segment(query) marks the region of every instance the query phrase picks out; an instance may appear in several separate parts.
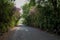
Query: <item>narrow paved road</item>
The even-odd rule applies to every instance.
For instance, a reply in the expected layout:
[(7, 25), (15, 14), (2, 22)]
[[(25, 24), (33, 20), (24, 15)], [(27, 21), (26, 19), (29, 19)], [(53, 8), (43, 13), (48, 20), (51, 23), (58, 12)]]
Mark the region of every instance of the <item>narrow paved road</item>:
[(56, 36), (52, 34), (50, 34), (46, 32), (44, 32), (38, 29), (30, 27), (27, 27), (23, 25), (19, 25), (21, 26), (16, 27), (13, 33), (9, 36), (8, 40), (60, 40), (60, 37), (58, 36)]

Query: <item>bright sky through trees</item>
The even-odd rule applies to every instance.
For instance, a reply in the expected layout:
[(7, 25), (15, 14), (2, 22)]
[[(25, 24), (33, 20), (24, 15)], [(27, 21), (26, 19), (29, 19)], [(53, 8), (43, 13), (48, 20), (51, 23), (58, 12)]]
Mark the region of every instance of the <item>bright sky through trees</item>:
[(26, 0), (16, 0), (15, 3), (16, 5), (15, 6), (19, 8), (28, 1)]
[(20, 8), (21, 9), (20, 11), (22, 14), (22, 11), (21, 6), (25, 4), (27, 1), (28, 0), (15, 0), (15, 2), (14, 2), (16, 7)]

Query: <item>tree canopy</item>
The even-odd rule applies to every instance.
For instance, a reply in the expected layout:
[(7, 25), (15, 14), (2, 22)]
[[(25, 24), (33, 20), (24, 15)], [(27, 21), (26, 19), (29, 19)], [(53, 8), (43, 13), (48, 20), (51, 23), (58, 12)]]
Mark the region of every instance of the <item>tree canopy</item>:
[[(32, 12), (31, 13), (32, 15), (29, 15), (28, 17), (26, 16), (25, 21), (24, 21), (24, 24), (36, 27), (50, 32), (53, 32), (59, 34), (60, 33), (60, 12), (59, 11), (60, 11), (60, 0), (30, 0), (29, 3), (27, 5), (29, 5), (26, 7), (25, 5), (23, 6), (24, 8), (23, 8), (23, 13), (24, 13), (23, 16), (24, 14), (30, 14), (30, 12), (29, 11), (32, 11), (34, 8), (35, 7), (35, 10), (34, 11), (36, 11), (35, 13), (33, 11), (34, 15), (32, 14)], [(32, 6), (32, 10), (30, 10)], [(25, 9), (26, 11), (24, 11)], [(37, 12), (36, 9), (37, 9)], [(33, 6), (35, 6), (33, 7)], [(27, 10), (28, 9), (28, 10)], [(25, 13), (26, 12), (26, 13)]]
[(15, 12), (16, 14), (15, 10), (17, 9), (14, 9), (14, 4), (15, 3), (11, 2), (15, 0), (0, 0), (0, 33), (3, 32), (1, 33), (8, 31), (9, 28), (14, 26), (15, 25), (17, 20), (15, 20), (19, 18), (18, 17), (16, 18), (17, 15), (20, 15), (20, 12), (19, 14), (17, 13), (18, 14), (14, 16)]

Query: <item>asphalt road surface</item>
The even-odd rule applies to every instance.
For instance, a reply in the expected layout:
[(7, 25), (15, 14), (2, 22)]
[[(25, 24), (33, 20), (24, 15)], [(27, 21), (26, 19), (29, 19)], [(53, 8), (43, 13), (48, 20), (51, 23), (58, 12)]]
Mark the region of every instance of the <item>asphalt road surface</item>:
[(9, 35), (8, 40), (60, 40), (60, 37), (52, 34), (50, 34), (46, 32), (42, 31), (39, 29), (34, 28), (25, 26), (23, 25), (19, 25), (21, 26), (16, 27), (12, 34), (10, 34), (10, 37)]

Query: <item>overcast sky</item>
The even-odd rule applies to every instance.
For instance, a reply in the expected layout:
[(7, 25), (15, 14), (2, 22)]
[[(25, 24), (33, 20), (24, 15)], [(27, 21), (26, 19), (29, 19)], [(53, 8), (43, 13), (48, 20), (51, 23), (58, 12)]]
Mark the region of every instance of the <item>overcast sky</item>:
[(15, 2), (14, 2), (16, 7), (20, 8), (20, 10), (21, 8), (20, 13), (23, 13), (23, 11), (21, 7), (22, 6), (28, 1), (26, 0), (15, 0)]
[(16, 0), (15, 3), (16, 5), (15, 6), (19, 8), (28, 1), (26, 0)]

